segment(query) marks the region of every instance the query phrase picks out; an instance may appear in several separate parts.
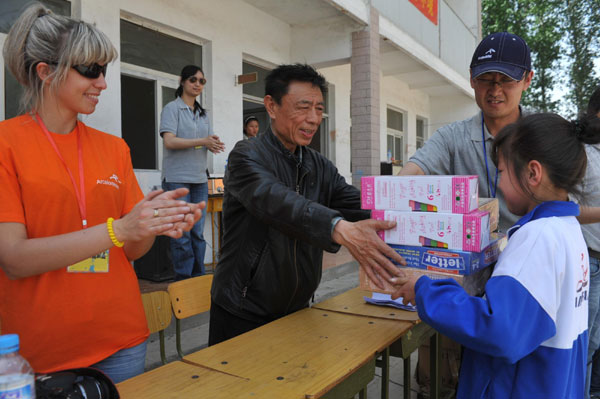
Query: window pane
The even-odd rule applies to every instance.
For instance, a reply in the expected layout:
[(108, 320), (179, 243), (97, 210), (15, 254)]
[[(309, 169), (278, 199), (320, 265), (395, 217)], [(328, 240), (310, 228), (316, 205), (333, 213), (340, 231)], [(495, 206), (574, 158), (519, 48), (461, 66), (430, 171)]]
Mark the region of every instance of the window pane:
[(313, 137), (311, 143), (307, 146), (309, 147), (320, 153), (324, 155), (324, 149), (322, 145), (322, 138), (326, 134), (327, 126), (327, 119), (325, 118), (324, 117), (319, 127)]
[(387, 127), (398, 131), (403, 131), (403, 114), (401, 113), (388, 108), (387, 111)]
[(192, 65), (202, 66), (202, 46), (170, 36), (132, 23), (121, 19), (120, 25), (121, 35), (121, 61), (168, 73), (179, 76), (182, 68), (187, 65), (194, 64)]
[(121, 100), (122, 136), (129, 146), (131, 150), (131, 155), (133, 167), (137, 169), (157, 169), (156, 154), (156, 145), (155, 82), (151, 80), (147, 80), (129, 76), (121, 75)]
[(398, 161), (402, 161), (403, 159), (402, 143), (402, 139), (403, 138), (395, 136), (397, 137), (394, 137), (394, 159)]
[(243, 84), (243, 93), (249, 95), (261, 98), (263, 98), (265, 94), (265, 79), (268, 74), (271, 71), (249, 63), (243, 62), (242, 66), (243, 68), (242, 72), (245, 74), (255, 72), (257, 72), (257, 82)]
[(416, 134), (418, 138), (424, 138), (424, 121), (421, 119), (417, 119), (416, 122)]
[[(14, 22), (26, 7), (27, 7), (36, 0), (0, 0), (0, 33), (7, 33)], [(39, 0), (39, 2), (50, 9), (57, 14), (67, 16), (71, 16), (71, 3), (65, 0)]]
[(162, 105), (161, 110), (168, 103), (174, 100), (175, 99), (175, 95), (176, 89), (170, 88), (171, 87), (162, 86)]
[(259, 135), (266, 130), (270, 123), (269, 117), (263, 104), (260, 104), (249, 101), (243, 101), (243, 114), (242, 123), (240, 126), (240, 138), (244, 137), (243, 136), (243, 122), (246, 118), (250, 116), (254, 116), (258, 119), (259, 125)]

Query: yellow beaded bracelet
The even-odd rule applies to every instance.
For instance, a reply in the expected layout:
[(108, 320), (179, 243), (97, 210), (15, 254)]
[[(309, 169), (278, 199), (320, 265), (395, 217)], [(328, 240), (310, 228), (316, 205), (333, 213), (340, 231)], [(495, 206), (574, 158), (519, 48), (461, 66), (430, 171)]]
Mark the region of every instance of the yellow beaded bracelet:
[(113, 225), (114, 219), (110, 216), (107, 220), (107, 228), (109, 236), (113, 244), (118, 247), (123, 247), (125, 242), (121, 242), (117, 239), (113, 229)]

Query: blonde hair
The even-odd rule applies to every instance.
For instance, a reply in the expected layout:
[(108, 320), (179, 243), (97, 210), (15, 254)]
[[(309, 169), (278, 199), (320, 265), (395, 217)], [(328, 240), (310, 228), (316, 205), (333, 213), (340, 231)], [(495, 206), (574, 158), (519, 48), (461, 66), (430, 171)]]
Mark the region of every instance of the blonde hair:
[[(50, 89), (54, 91), (66, 78), (70, 68), (77, 65), (106, 64), (116, 59), (118, 54), (108, 37), (91, 24), (55, 14), (38, 2), (26, 8), (15, 22), (7, 35), (3, 50), (5, 64), (13, 75), (25, 89), (21, 101), (21, 111), (38, 110), (43, 102), (43, 95), (44, 80), (51, 79)], [(43, 81), (39, 76), (35, 68), (39, 62), (44, 62), (49, 65), (51, 72)]]

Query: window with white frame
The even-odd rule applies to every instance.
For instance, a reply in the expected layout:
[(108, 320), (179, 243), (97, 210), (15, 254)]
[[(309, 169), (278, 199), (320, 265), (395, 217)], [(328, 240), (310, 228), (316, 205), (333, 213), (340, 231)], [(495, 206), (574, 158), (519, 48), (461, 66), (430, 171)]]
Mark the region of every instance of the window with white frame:
[(404, 125), (405, 121), (405, 115), (400, 111), (398, 111), (387, 107), (387, 161), (395, 164), (396, 165), (403, 165), (404, 159), (404, 150), (406, 142), (406, 137)]
[[(257, 73), (257, 81), (243, 84), (243, 121), (249, 116), (253, 116), (257, 118), (259, 123), (259, 134), (263, 133), (267, 128), (270, 123), (270, 119), (263, 102), (265, 87), (265, 78), (271, 70), (251, 62), (243, 61), (242, 64), (242, 70), (243, 74), (253, 73)], [(242, 137), (243, 127), (240, 131), (240, 137)]]
[(202, 46), (198, 43), (183, 39), (122, 19), (120, 27), (121, 37), (121, 98), (122, 136), (131, 149), (132, 162), (135, 169), (160, 169), (162, 158), (162, 145), (158, 133), (162, 108), (175, 98), (175, 92), (179, 84), (179, 77), (182, 67), (190, 64), (202, 67)]

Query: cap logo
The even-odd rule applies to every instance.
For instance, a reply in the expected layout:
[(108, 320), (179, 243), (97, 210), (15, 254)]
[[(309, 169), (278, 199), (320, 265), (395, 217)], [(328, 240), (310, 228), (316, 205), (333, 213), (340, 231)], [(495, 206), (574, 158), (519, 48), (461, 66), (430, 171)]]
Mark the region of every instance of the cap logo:
[(493, 57), (493, 53), (497, 52), (496, 51), (495, 49), (491, 48), (485, 52), (485, 55), (478, 57), (478, 61), (479, 60), (489, 59)]

